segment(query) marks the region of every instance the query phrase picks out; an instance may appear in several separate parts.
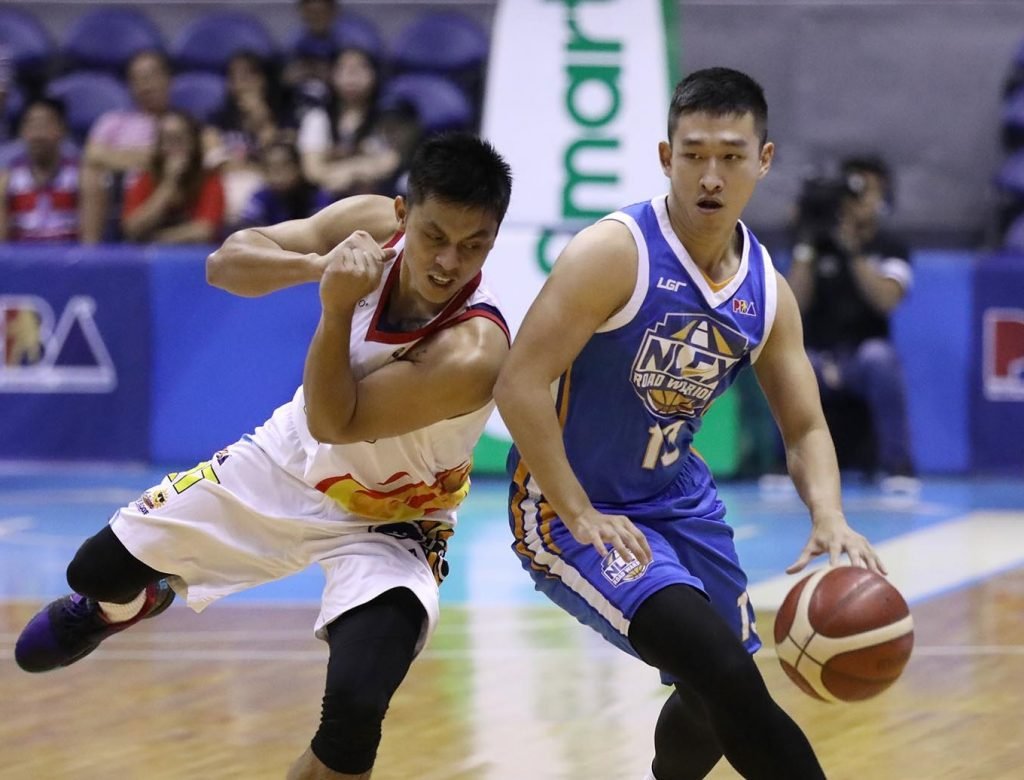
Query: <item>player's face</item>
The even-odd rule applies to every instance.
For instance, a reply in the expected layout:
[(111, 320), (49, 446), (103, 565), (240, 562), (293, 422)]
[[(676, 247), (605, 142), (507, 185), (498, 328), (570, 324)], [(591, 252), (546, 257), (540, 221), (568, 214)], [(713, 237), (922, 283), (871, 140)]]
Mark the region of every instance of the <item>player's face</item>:
[(482, 208), (470, 208), (430, 197), (410, 208), (403, 198), (396, 198), (396, 214), (400, 227), (405, 233), (403, 268), (408, 272), (408, 278), (403, 280), (403, 285), (430, 303), (443, 304), (452, 297), (480, 271), (497, 235), (499, 224), (493, 212)]
[(769, 171), (774, 151), (774, 144), (766, 143), (762, 148), (752, 114), (714, 116), (701, 112), (683, 114), (678, 118), (670, 144), (663, 142), (659, 145), (659, 154), (664, 173), (669, 178), (673, 199), (672, 206), (681, 211), (680, 218), (694, 227), (731, 227), (740, 216), (758, 182)]

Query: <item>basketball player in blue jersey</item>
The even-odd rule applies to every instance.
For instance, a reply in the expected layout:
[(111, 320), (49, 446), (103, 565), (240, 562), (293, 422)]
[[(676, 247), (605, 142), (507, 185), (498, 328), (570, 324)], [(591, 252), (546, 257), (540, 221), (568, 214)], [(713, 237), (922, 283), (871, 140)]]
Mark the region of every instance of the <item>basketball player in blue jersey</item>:
[(853, 564), (883, 570), (868, 541), (849, 527), (842, 512), (835, 452), (822, 414), (815, 377), (803, 349), (800, 317), (792, 293), (755, 237), (739, 219), (757, 184), (770, 168), (775, 147), (766, 141), (767, 108), (761, 87), (746, 74), (715, 67), (693, 73), (676, 87), (669, 111), (667, 140), (658, 146), (661, 165), (670, 183), (668, 194), (624, 208), (582, 231), (569, 243), (523, 323), (495, 389), (495, 399), (516, 443), (510, 455), (510, 514), (515, 550), (540, 591), (618, 647), (655, 667), (675, 689), (664, 706), (655, 729), (655, 756), (648, 779), (679, 780), (704, 777), (723, 755), (744, 777), (795, 780), (825, 776), (803, 732), (773, 701), (750, 655), (760, 647), (730, 527), (707, 466), (690, 445), (705, 412), (745, 366), (752, 364), (785, 440), (790, 473), (812, 518), (810, 539), (788, 572), (798, 572), (814, 555), (826, 553), (834, 564), (845, 551)]
[(228, 594), (320, 564), (326, 581), (315, 631), (330, 647), (320, 725), (309, 746), (288, 772), (289, 780), (370, 777), (390, 699), (438, 623), (438, 585), (446, 573), (445, 547), (456, 525), (456, 509), (468, 492), (471, 453), (493, 409), (491, 389), (508, 350), (508, 330), (480, 274), (509, 203), (511, 180), (508, 166), (489, 144), (470, 135), (455, 134), (428, 139), (411, 160), (407, 199), (361, 196), (342, 200), (310, 218), (237, 232), (208, 258), (207, 273), (211, 283), (237, 295), (256, 296), (305, 282), (318, 282), (322, 317), (308, 347), (302, 386), (265, 424), (191, 470), (172, 474), (113, 515), (108, 526), (84, 542), (67, 570), (73, 593), (50, 603), (29, 622), (16, 643), (15, 659), (26, 671), (43, 672), (76, 663), (113, 635), (164, 611), (177, 593), (195, 612)]

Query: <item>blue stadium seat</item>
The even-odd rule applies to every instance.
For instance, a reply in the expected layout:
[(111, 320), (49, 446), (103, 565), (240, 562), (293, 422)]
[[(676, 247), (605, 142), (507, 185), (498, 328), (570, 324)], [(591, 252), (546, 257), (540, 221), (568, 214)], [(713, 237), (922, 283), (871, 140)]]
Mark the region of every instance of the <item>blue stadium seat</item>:
[(381, 97), (381, 110), (395, 109), (403, 104), (413, 106), (423, 129), (426, 133), (469, 128), (473, 124), (474, 114), (472, 106), (461, 90), (444, 77), (428, 74), (404, 74), (393, 79), (384, 86)]
[(132, 100), (127, 88), (117, 79), (108, 73), (85, 71), (68, 74), (50, 82), (46, 90), (47, 95), (64, 101), (69, 127), (76, 140), (83, 141), (95, 120), (108, 110), (132, 108)]
[(361, 49), (372, 55), (379, 60), (384, 52), (383, 40), (376, 25), (372, 22), (363, 17), (344, 11), (335, 22), (333, 30), (333, 36), (338, 48), (356, 48)]
[(225, 79), (218, 74), (201, 71), (181, 73), (173, 78), (170, 89), (170, 101), (172, 106), (186, 112), (202, 123), (206, 123), (224, 104), (226, 95)]
[(1002, 108), (1002, 133), (1004, 150), (1011, 152), (1024, 148), (1024, 84), (1004, 100)]
[(0, 44), (8, 50), (19, 78), (37, 77), (45, 73), (51, 64), (56, 53), (56, 49), (50, 35), (35, 16), (19, 8), (0, 8)]
[(1024, 150), (1010, 156), (1004, 161), (995, 177), (995, 184), (1007, 194), (1019, 199), (1024, 197)]
[(223, 73), (231, 57), (238, 52), (247, 51), (265, 60), (275, 59), (277, 53), (276, 44), (261, 21), (251, 13), (236, 11), (219, 11), (206, 14), (196, 19), (184, 28), (172, 46), (173, 61), (179, 70), (201, 70)]
[(164, 43), (160, 32), (147, 16), (135, 8), (111, 7), (100, 7), (82, 14), (70, 30), (64, 43), (63, 52), (72, 65), (78, 68), (106, 70), (120, 73), (135, 54), (147, 50), (164, 50)]
[(425, 13), (403, 28), (393, 42), (391, 62), (398, 72), (419, 72), (450, 73), (469, 69), (482, 68), (487, 58), (489, 47), (489, 37), (482, 27), (469, 17), (459, 12)]
[(1011, 224), (1004, 235), (1003, 244), (1004, 248), (1024, 253), (1024, 213), (1015, 219)]
[(24, 107), (25, 101), (24, 95), (16, 83), (10, 83), (7, 87), (7, 93), (5, 102), (3, 108), (3, 122), (13, 123), (19, 119), (20, 114)]

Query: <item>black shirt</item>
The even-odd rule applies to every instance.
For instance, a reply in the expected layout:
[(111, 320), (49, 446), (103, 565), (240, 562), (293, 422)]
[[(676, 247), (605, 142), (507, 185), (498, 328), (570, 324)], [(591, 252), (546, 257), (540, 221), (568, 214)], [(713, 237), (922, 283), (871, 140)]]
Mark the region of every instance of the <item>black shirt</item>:
[[(844, 347), (854, 347), (871, 338), (889, 338), (889, 317), (881, 313), (863, 297), (853, 275), (848, 254), (829, 238), (823, 237), (814, 242), (815, 256), (811, 262), (814, 279), (814, 293), (810, 304), (803, 316), (805, 346), (810, 348), (826, 350)], [(866, 243), (861, 252), (871, 262), (893, 271), (904, 286), (910, 281), (909, 252), (904, 244), (889, 234), (880, 231), (875, 237)], [(901, 262), (906, 264), (905, 268), (893, 264)]]

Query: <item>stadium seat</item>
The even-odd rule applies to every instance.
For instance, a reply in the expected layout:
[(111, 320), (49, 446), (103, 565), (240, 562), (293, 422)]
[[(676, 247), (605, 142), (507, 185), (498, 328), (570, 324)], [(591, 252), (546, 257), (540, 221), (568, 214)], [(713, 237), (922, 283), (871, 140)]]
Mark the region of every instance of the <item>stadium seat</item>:
[(62, 100), (66, 108), (69, 128), (77, 141), (83, 141), (95, 120), (102, 114), (110, 110), (131, 108), (132, 102), (129, 92), (121, 82), (110, 74), (100, 72), (83, 71), (69, 74), (50, 82), (45, 93), (49, 96)]
[(1022, 214), (1011, 223), (1004, 236), (1003, 243), (1003, 248), (1024, 253), (1024, 214)]
[(3, 120), (8, 123), (12, 124), (18, 120), (21, 112), (24, 107), (25, 98), (23, 93), (16, 83), (12, 83), (7, 85), (7, 92), (5, 101), (3, 107)]
[(397, 72), (415, 72), (450, 73), (482, 67), (486, 60), (489, 47), (488, 35), (474, 20), (459, 12), (425, 13), (403, 28), (395, 38), (392, 48), (392, 63)]
[(374, 56), (376, 59), (380, 59), (384, 51), (383, 40), (376, 25), (363, 17), (344, 11), (334, 24), (333, 36), (338, 48), (356, 48), (361, 49)]
[(995, 184), (1006, 193), (1018, 199), (1024, 198), (1024, 150), (1010, 156), (1004, 161), (995, 177)]
[(0, 45), (8, 50), (19, 79), (37, 78), (45, 74), (52, 62), (56, 49), (50, 35), (35, 16), (19, 8), (0, 8)]
[(1004, 100), (1002, 107), (1002, 131), (1004, 148), (1008, 153), (1024, 148), (1024, 85), (1023, 85)]
[(412, 106), (415, 110), (422, 129), (427, 133), (469, 128), (473, 122), (474, 115), (472, 106), (459, 88), (444, 77), (428, 74), (404, 74), (393, 79), (384, 86), (381, 97), (381, 110), (395, 109), (404, 104)]
[(401, 30), (393, 42), (391, 61), (395, 73), (431, 73), (445, 76), (460, 88), (469, 99), (473, 116), (469, 128), (475, 127), (481, 105), (484, 80), (484, 69), (489, 49), (489, 39), (484, 29), (471, 18), (459, 12), (438, 12), (423, 14)]
[(201, 71), (178, 74), (172, 81), (170, 91), (170, 101), (172, 106), (186, 112), (202, 123), (206, 123), (224, 104), (226, 95), (225, 78), (217, 74)]
[(265, 60), (275, 59), (277, 52), (275, 42), (261, 21), (251, 13), (236, 11), (216, 11), (201, 16), (185, 27), (175, 41), (172, 49), (173, 59), (178, 69), (183, 71), (196, 70), (224, 73), (228, 62), (234, 54), (244, 51), (249, 52)]
[(120, 73), (135, 54), (145, 50), (164, 50), (164, 42), (156, 26), (141, 11), (128, 7), (100, 7), (83, 13), (69, 31), (63, 49), (63, 53), (71, 65), (78, 68), (105, 70)]

